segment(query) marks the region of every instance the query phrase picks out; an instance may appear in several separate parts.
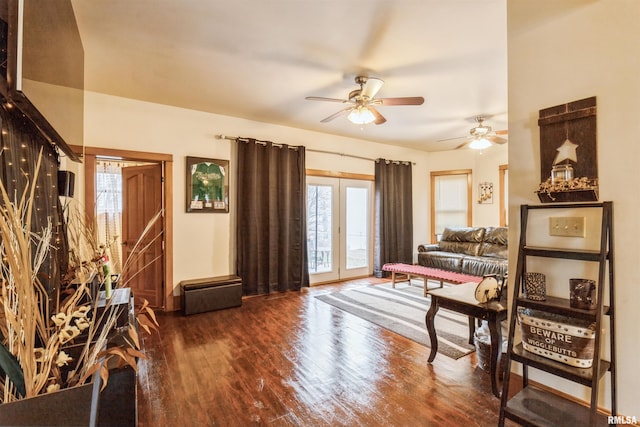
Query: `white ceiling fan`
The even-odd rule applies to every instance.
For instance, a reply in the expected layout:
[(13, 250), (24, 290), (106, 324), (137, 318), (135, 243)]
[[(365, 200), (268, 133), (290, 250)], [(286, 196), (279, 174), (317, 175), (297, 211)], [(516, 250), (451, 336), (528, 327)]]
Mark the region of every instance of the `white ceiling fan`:
[(470, 135), (468, 136), (452, 138), (440, 140), (437, 142), (441, 142), (459, 139), (466, 139), (466, 141), (454, 148), (456, 149), (460, 149), (467, 146), (473, 149), (483, 149), (495, 144), (503, 144), (509, 141), (506, 137), (508, 131), (506, 130), (492, 131), (492, 127), (484, 124), (485, 116), (479, 115), (474, 118), (478, 125), (470, 129)]
[(359, 125), (371, 123), (378, 125), (386, 122), (386, 118), (378, 111), (377, 107), (388, 106), (411, 105), (421, 105), (425, 102), (423, 97), (376, 98), (375, 96), (381, 88), (384, 82), (378, 78), (364, 76), (360, 75), (355, 77), (355, 82), (361, 88), (351, 91), (346, 99), (320, 97), (314, 96), (306, 96), (306, 100), (336, 102), (349, 104), (350, 105), (337, 112), (321, 120), (323, 124), (343, 115), (347, 115), (349, 121)]

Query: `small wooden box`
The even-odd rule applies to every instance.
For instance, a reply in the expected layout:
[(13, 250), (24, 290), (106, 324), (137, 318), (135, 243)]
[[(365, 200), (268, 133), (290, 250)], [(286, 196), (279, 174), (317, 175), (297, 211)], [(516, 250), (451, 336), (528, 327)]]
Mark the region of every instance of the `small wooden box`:
[(585, 368), (591, 367), (593, 362), (595, 335), (595, 323), (552, 314), (541, 311), (521, 308), (518, 312), (522, 335), (522, 345), (525, 350), (533, 353), (574, 367)]
[(242, 281), (240, 277), (232, 275), (188, 280), (180, 282), (183, 295), (182, 302), (183, 315), (187, 315), (228, 308), (240, 306), (242, 302)]

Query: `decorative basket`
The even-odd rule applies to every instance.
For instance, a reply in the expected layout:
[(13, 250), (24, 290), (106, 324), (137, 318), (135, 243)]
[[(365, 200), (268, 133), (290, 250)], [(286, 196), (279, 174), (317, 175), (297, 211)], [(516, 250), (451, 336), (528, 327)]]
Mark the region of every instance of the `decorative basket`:
[[(490, 363), (491, 345), (478, 337), (478, 335), (474, 332), (474, 345), (475, 345), (478, 363), (478, 367), (483, 370), (489, 372), (490, 370)], [(506, 353), (503, 352), (501, 356), (499, 370), (501, 378), (503, 373), (505, 368), (506, 362)]]
[(522, 333), (522, 345), (525, 350), (546, 358), (552, 359), (571, 366), (583, 368), (588, 368), (592, 366), (593, 361), (595, 334), (595, 324), (590, 322), (536, 310), (518, 308), (518, 318)]

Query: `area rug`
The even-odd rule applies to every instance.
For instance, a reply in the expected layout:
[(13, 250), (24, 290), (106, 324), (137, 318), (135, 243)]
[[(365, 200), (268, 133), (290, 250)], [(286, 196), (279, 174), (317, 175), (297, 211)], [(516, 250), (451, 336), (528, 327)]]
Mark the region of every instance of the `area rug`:
[[(396, 289), (392, 288), (391, 283), (367, 286), (316, 296), (319, 300), (401, 335), (423, 345), (430, 347), (429, 337), (425, 322), (425, 316), (430, 304), (430, 297), (423, 297), (422, 280), (420, 286), (412, 285), (408, 282), (396, 283)], [(436, 313), (435, 324), (438, 340), (438, 353), (457, 359), (473, 352), (476, 348), (468, 343), (468, 317), (442, 308)]]

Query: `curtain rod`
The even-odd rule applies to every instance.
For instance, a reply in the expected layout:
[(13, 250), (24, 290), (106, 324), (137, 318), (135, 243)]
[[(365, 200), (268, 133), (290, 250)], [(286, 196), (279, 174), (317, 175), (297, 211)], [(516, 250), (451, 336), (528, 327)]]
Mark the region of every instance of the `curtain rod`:
[[(331, 151), (311, 149), (306, 149), (306, 151), (319, 153), (336, 155), (340, 156), (353, 158), (370, 161), (376, 162), (380, 159), (377, 159), (360, 156), (337, 152)], [(218, 134), (214, 136), (217, 139), (224, 139), (234, 141), (248, 142), (250, 138), (228, 136), (222, 134)], [(394, 163), (411, 163), (412, 165), (416, 165), (416, 162), (401, 161), (397, 161), (391, 160), (387, 162)], [(255, 139), (254, 140), (259, 143), (266, 143), (271, 141), (266, 141)], [(271, 143), (277, 146), (282, 146), (282, 144)]]

